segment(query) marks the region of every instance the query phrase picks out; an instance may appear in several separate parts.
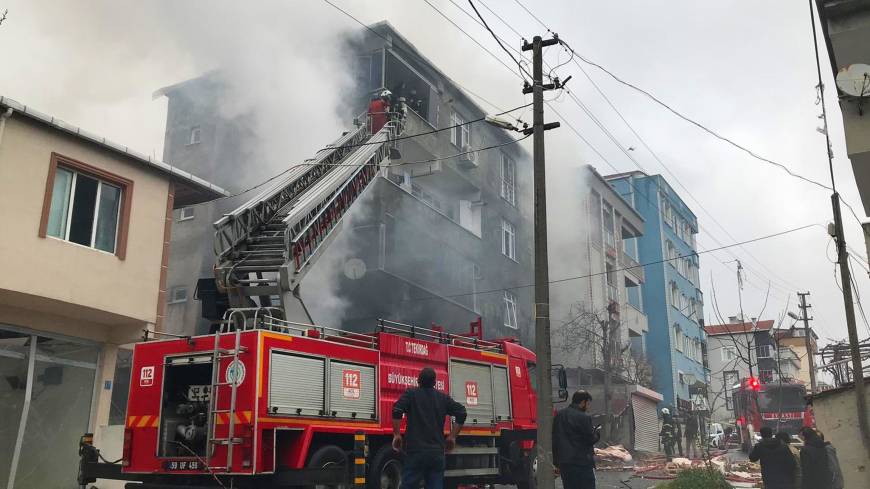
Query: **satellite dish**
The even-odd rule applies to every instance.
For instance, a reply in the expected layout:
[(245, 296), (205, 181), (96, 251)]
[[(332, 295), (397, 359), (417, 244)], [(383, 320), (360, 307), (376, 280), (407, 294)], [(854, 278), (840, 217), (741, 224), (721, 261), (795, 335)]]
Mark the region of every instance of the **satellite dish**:
[(870, 96), (870, 65), (864, 64), (852, 64), (840, 70), (836, 77), (836, 83), (839, 89), (844, 93), (851, 96), (858, 97)]

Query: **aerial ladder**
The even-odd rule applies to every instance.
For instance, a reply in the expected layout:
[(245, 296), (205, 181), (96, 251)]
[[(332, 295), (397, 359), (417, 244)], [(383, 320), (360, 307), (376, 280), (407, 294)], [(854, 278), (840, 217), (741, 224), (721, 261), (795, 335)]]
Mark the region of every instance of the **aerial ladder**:
[(224, 318), (231, 321), (244, 315), (253, 316), (267, 310), (271, 316), (277, 314), (285, 319), (309, 324), (313, 322), (300, 297), (300, 283), (341, 227), (342, 220), (354, 203), (390, 160), (399, 157), (394, 141), (403, 131), (403, 118), (398, 114), (392, 114), (386, 125), (372, 134), (370, 126), (357, 119), (356, 129), (345, 133), (330, 145), (318, 152), (314, 158), (292, 168), (263, 191), (214, 223), (215, 278), (218, 290), (226, 293), (233, 317)]

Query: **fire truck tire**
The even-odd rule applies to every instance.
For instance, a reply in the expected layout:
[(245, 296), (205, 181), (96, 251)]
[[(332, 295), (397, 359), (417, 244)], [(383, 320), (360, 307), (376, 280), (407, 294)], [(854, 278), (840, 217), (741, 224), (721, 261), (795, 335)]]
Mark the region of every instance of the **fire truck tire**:
[(401, 458), (392, 448), (391, 444), (384, 444), (375, 454), (371, 460), (369, 472), (367, 479), (367, 489), (399, 489), (401, 482), (401, 476), (403, 465)]
[[(315, 451), (310, 457), (307, 466), (309, 468), (348, 467), (348, 456), (346, 452), (339, 447), (334, 445), (324, 445)], [(322, 487), (320, 486), (310, 486), (313, 487)], [(335, 486), (338, 487), (345, 487), (343, 486)]]

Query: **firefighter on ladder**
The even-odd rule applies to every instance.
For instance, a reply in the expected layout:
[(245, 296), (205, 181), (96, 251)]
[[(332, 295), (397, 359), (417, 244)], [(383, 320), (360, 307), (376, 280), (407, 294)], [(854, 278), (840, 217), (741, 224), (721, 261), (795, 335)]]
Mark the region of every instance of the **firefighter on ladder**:
[(367, 111), (371, 129), (371, 134), (377, 133), (386, 123), (388, 119), (390, 110), (390, 100), (392, 96), (391, 92), (385, 89), (380, 92), (377, 97), (372, 99)]
[(661, 411), (662, 417), (662, 426), (660, 434), (661, 443), (664, 449), (667, 461), (671, 461), (674, 455), (674, 449), (676, 438), (676, 434), (674, 421), (669, 409), (664, 407)]

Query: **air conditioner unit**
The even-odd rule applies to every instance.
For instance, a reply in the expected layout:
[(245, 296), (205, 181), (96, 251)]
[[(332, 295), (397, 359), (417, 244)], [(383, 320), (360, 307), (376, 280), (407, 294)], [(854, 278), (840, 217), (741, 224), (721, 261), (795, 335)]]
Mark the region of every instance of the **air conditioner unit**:
[(458, 158), (458, 163), (460, 167), (468, 169), (472, 168), (476, 168), (478, 165), (478, 153), (468, 146), (464, 146), (461, 154)]

